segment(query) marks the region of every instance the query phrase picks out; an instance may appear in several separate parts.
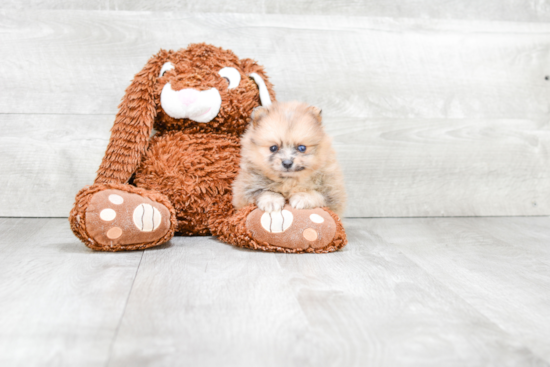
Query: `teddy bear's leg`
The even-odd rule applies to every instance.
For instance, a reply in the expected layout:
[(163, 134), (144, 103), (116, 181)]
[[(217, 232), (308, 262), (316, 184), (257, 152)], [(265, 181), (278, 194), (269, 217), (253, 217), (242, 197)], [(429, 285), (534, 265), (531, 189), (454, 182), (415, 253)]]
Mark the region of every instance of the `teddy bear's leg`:
[(156, 192), (122, 184), (96, 184), (81, 190), (77, 195), (76, 201), (69, 218), (73, 232), (89, 247), (95, 250), (114, 251), (142, 249), (162, 244), (172, 238), (176, 227), (176, 220), (174, 208), (166, 196)]
[(347, 244), (346, 234), (338, 216), (326, 208), (308, 209), (294, 209), (287, 204), (281, 212), (265, 213), (252, 204), (238, 211), (224, 223), (220, 223), (215, 233), (220, 240), (237, 246), (268, 251), (294, 253), (310, 252), (319, 253), (325, 253), (339, 250)]

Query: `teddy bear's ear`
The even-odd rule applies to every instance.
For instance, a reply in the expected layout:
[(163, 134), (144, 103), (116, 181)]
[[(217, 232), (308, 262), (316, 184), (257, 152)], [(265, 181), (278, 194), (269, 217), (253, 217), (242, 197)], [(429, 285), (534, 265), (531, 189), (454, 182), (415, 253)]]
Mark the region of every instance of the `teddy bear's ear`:
[(266, 85), (264, 80), (263, 79), (259, 74), (255, 73), (248, 74), (256, 83), (259, 89), (260, 100), (263, 107), (264, 106), (269, 106), (272, 104), (270, 96)]
[(111, 131), (110, 140), (105, 155), (98, 171), (95, 183), (126, 183), (130, 178), (137, 168), (147, 148), (155, 117), (157, 113), (154, 94), (155, 84), (168, 53), (162, 49), (157, 55), (153, 56), (139, 73), (135, 75), (122, 100)]
[(276, 100), (274, 91), (273, 86), (270, 82), (263, 68), (259, 65), (252, 59), (242, 59), (241, 62), (241, 66), (244, 72), (252, 78), (258, 86), (260, 98), (261, 105), (266, 107), (272, 104)]

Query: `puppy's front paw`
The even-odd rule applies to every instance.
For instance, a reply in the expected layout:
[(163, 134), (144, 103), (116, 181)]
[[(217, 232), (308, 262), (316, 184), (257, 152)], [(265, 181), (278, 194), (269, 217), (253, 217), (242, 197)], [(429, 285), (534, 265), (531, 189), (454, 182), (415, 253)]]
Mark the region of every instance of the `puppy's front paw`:
[(256, 203), (259, 209), (265, 212), (269, 213), (279, 211), (281, 211), (285, 204), (285, 198), (280, 194), (268, 191), (266, 191), (259, 196)]
[(296, 209), (312, 209), (325, 206), (325, 201), (323, 196), (319, 193), (315, 191), (311, 191), (309, 192), (301, 192), (294, 195), (290, 197), (289, 202), (292, 207)]

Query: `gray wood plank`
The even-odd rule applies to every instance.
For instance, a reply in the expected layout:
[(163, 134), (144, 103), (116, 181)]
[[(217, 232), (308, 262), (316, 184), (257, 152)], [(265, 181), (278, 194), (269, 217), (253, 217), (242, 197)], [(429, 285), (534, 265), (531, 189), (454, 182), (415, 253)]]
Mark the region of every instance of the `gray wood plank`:
[[(549, 124), (545, 121), (516, 120), (422, 119), (348, 119), (328, 116), (325, 121), (327, 130), (334, 138), (334, 142), (345, 176), (349, 199), (346, 215), (356, 217), (450, 216), (485, 215), (539, 215), (550, 214), (550, 178), (548, 174), (550, 137)], [(66, 217), (72, 207), (76, 193), (85, 185), (92, 183), (107, 144), (114, 116), (58, 115), (15, 115), (2, 115), (0, 119), (0, 178), (0, 216)]]
[(349, 201), (347, 216), (360, 217), (457, 216), (546, 215), (550, 214), (550, 176), (547, 171), (550, 164), (550, 125), (547, 120), (534, 121), (525, 120), (417, 119), (349, 119), (327, 118), (327, 129), (334, 139), (340, 162), (344, 171)]
[[(108, 366), (171, 366), (175, 365), (212, 366), (444, 366), (544, 366), (548, 364), (519, 342), (514, 335), (504, 331), (400, 252), (365, 229), (365, 221), (346, 220), (350, 243), (343, 251), (328, 255), (287, 255), (247, 251), (221, 244), (210, 238), (177, 238), (161, 250), (145, 252), (114, 346)], [(438, 239), (428, 235), (424, 240), (433, 244)]]
[(73, 204), (76, 193), (85, 185), (92, 184), (107, 145), (110, 129), (114, 120), (114, 115), (94, 116), (78, 115), (0, 115), (0, 158), (0, 216), (53, 217), (67, 217)]
[[(144, 366), (148, 365), (255, 366), (324, 366), (335, 365), (358, 366), (550, 366), (547, 346), (549, 303), (546, 291), (550, 283), (549, 218), (346, 219), (350, 243), (343, 251), (328, 255), (284, 255), (241, 250), (220, 243), (209, 237), (177, 238), (161, 248), (140, 252), (108, 254), (91, 252), (72, 238), (65, 219), (24, 219), (0, 218), (0, 365), (4, 366)], [(140, 260), (138, 275), (131, 285)]]
[(282, 100), (297, 99), (320, 105), (327, 116), (377, 118), (510, 118), (529, 119), (549, 117), (550, 83), (544, 79), (550, 72), (546, 56), (550, 47), (550, 24), (376, 18), (335, 16), (153, 13), (134, 12), (43, 11), (0, 11), (0, 80), (7, 93), (0, 94), (0, 113), (114, 114), (127, 84), (149, 57), (161, 48), (178, 49), (192, 42), (206, 42), (232, 49), (240, 56), (258, 59), (266, 67)]
[(0, 221), (0, 328), (0, 366), (104, 366), (107, 361), (110, 348), (133, 282), (142, 253), (136, 252), (118, 254), (106, 253), (95, 253), (83, 246), (71, 233), (66, 219), (17, 219), (5, 218)]
[(381, 241), (385, 246), (389, 246), (401, 252), (445, 285), (454, 293), (466, 301), (503, 330), (514, 336), (546, 361), (550, 361), (550, 350), (548, 342), (550, 338), (550, 248), (550, 217), (534, 218), (471, 218), (380, 220), (361, 220), (356, 223)]
[(212, 0), (192, 1), (172, 0), (160, 1), (138, 0), (4, 0), (0, 6), (3, 9), (15, 9), (20, 10), (37, 9), (104, 10), (156, 11), (253, 13), (302, 14), (368, 16), (423, 18), (502, 20), (513, 21), (544, 22), (550, 20), (550, 5), (549, 1), (531, 0), (489, 0), (485, 1), (469, 0), (456, 1), (452, 0), (417, 0), (404, 2), (396, 0), (336, 0), (322, 1), (300, 0), (281, 0), (277, 1), (259, 0)]

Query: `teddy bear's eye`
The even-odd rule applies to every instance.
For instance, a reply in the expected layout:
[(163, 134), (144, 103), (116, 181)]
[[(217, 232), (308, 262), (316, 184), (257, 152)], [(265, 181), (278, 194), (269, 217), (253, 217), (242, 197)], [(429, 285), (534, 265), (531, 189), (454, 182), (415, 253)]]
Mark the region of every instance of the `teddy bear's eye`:
[(239, 86), (241, 80), (241, 76), (239, 71), (236, 69), (232, 67), (223, 67), (219, 72), (220, 76), (228, 81), (228, 89), (233, 89)]
[(274, 145), (270, 147), (270, 151), (273, 152), (273, 153), (278, 151), (278, 146), (276, 145)]
[(163, 76), (166, 71), (171, 70), (175, 68), (173, 64), (171, 62), (168, 62), (164, 63), (159, 73), (159, 78)]
[(307, 148), (305, 148), (307, 147), (303, 145), (299, 145), (298, 148), (299, 151), (303, 153), (304, 152), (305, 152)]

